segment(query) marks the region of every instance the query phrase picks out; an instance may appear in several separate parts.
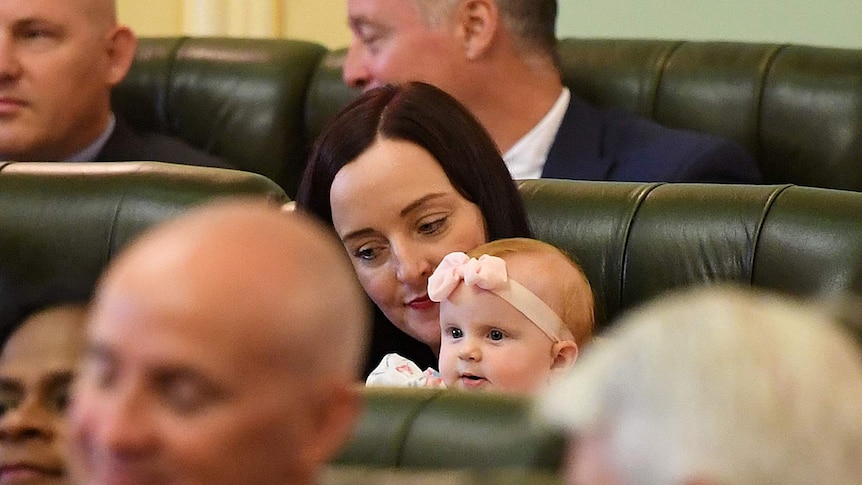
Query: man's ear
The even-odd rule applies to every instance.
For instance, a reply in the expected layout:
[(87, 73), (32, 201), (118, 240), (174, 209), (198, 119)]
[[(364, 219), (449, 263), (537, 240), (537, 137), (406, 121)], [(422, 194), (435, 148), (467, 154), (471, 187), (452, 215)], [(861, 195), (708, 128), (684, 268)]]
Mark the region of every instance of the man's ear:
[(501, 25), (499, 10), (495, 0), (465, 0), (460, 5), (457, 14), (458, 25), (463, 44), (466, 57), (470, 60), (474, 60), (484, 55), (492, 46), (498, 35), (498, 30)]
[(564, 373), (570, 369), (576, 360), (579, 352), (577, 344), (571, 340), (564, 340), (553, 345), (552, 350), (553, 361), (551, 366), (551, 370), (556, 373)]
[(135, 54), (137, 44), (137, 40), (134, 34), (128, 27), (122, 26), (116, 26), (109, 34), (107, 40), (108, 58), (109, 66), (107, 80), (108, 84), (113, 87), (122, 81), (128, 73)]
[(314, 415), (312, 428), (314, 435), (307, 445), (304, 455), (304, 460), (313, 470), (335, 457), (350, 437), (353, 429), (364, 407), (364, 403), (359, 386), (350, 385), (346, 386), (334, 386), (328, 389), (328, 394), (321, 400), (313, 411)]

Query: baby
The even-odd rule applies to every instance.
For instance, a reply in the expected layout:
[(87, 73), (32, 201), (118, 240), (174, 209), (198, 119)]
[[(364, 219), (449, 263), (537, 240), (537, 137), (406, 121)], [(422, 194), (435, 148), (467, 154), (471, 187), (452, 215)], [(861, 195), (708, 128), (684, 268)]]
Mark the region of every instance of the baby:
[[(551, 245), (532, 239), (515, 238), (499, 240), (482, 245), (467, 253), (449, 253), (428, 280), (428, 294), (432, 300), (440, 302), (441, 347), (439, 357), (439, 377), (431, 370), (422, 372), (396, 355), (387, 356), (390, 368), (406, 377), (403, 386), (436, 386), (441, 380), (448, 388), (493, 390), (510, 393), (531, 394), (545, 386), (552, 376), (565, 373), (578, 357), (578, 347), (590, 341), (594, 320), (594, 303), (591, 288), (581, 269), (563, 252)], [(372, 374), (368, 384), (376, 383)]]

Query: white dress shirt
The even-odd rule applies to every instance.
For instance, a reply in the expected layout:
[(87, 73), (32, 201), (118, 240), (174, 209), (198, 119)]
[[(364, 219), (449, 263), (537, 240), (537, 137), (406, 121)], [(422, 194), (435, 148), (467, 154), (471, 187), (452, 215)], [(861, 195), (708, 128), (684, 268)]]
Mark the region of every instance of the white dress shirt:
[(513, 179), (535, 179), (540, 178), (549, 153), (568, 107), (571, 97), (569, 89), (564, 87), (558, 99), (549, 111), (536, 126), (510, 148), (503, 156), (504, 161)]

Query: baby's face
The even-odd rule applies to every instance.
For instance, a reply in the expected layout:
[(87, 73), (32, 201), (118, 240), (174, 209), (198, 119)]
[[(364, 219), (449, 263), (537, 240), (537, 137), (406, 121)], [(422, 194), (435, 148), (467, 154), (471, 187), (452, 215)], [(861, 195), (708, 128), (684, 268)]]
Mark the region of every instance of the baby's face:
[(448, 388), (476, 390), (490, 390), (509, 393), (530, 394), (541, 388), (548, 381), (554, 359), (552, 353), (553, 343), (544, 333), (514, 307), (491, 292), (462, 284), (440, 306), (440, 321), (442, 336), (439, 364), (441, 376)]

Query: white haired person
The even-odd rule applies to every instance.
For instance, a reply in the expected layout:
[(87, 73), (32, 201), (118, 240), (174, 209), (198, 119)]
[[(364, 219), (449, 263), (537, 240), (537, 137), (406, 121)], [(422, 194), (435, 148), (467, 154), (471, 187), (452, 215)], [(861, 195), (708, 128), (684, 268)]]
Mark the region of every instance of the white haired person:
[(587, 279), (578, 265), (556, 247), (534, 239), (508, 238), (484, 244), (467, 253), (455, 252), (446, 255), (428, 280), (428, 293), (431, 300), (440, 302), (441, 343), (438, 373), (431, 369), (424, 371), (396, 354), (387, 355), (367, 381), (371, 385), (391, 384), (424, 387), (441, 386), (465, 390), (481, 390), (520, 394), (532, 394), (541, 389), (556, 375), (564, 375), (577, 358), (579, 348), (591, 339), (594, 317), (593, 295)]
[(796, 302), (743, 289), (713, 288), (691, 291), (659, 300), (625, 317), (583, 356), (574, 370), (539, 399), (538, 412), (543, 419), (564, 428), (571, 438), (567, 483), (596, 485), (709, 484), (816, 484), (845, 485), (862, 484), (862, 360), (857, 345), (831, 319)]

